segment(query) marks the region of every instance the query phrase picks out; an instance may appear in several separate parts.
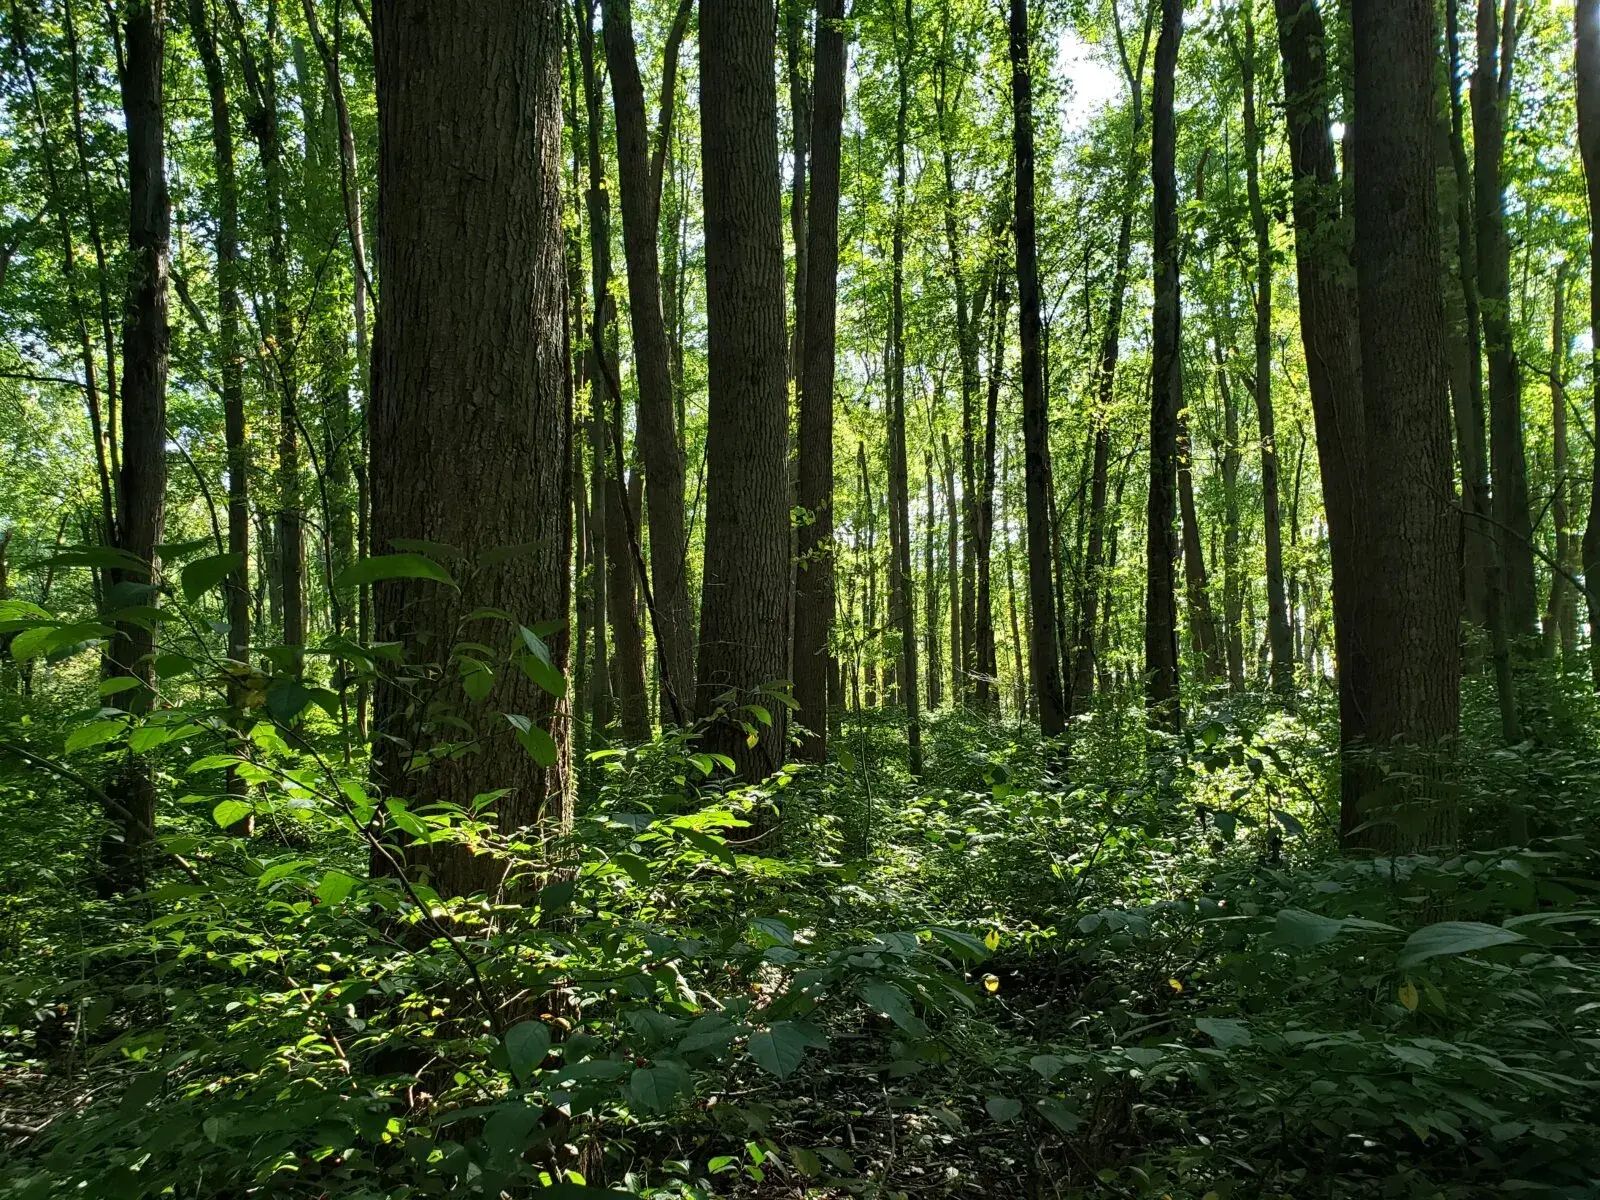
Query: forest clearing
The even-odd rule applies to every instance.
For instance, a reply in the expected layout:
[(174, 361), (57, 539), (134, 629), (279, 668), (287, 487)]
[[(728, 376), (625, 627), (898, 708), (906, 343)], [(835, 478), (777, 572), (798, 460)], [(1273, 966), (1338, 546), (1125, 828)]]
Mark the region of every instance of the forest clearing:
[(0, 19), (0, 1199), (393, 1200), (421, 1197), (684, 1200), (1600, 1198), (1600, 0), (10, 0)]

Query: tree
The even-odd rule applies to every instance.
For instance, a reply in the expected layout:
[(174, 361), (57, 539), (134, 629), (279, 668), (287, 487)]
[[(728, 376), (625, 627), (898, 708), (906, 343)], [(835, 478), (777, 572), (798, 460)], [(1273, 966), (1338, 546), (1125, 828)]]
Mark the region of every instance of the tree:
[(1150, 434), (1150, 479), (1147, 504), (1147, 573), (1145, 615), (1145, 653), (1146, 699), (1153, 723), (1175, 731), (1180, 726), (1178, 640), (1175, 576), (1177, 556), (1177, 481), (1182, 394), (1177, 195), (1175, 167), (1176, 131), (1174, 108), (1175, 73), (1183, 20), (1183, 0), (1161, 0), (1161, 21), (1154, 62), (1152, 172), (1154, 191), (1154, 230), (1152, 251), (1155, 273)]
[[(1355, 115), (1354, 210), (1367, 456), (1369, 586), (1358, 596), (1358, 636), (1371, 648), (1360, 698), (1369, 750), (1386, 752), (1396, 744), (1434, 755), (1457, 733), (1459, 710), (1459, 539), (1451, 495), (1452, 459), (1444, 352), (1435, 172), (1433, 164), (1435, 23), (1432, 0), (1353, 0)], [(1342, 802), (1342, 832), (1347, 842), (1386, 851), (1449, 844), (1455, 836), (1450, 806), (1423, 796), (1418, 814), (1370, 814), (1364, 803), (1377, 785), (1370, 756), (1348, 760)]]
[[(700, 24), (702, 158), (709, 360), (709, 427), (707, 447), (705, 541), (697, 686), (699, 715), (714, 717), (729, 698), (736, 707), (753, 703), (759, 691), (785, 677), (789, 621), (789, 504), (786, 463), (788, 432), (782, 242), (775, 85), (772, 74), (776, 12), (772, 0), (703, 0)], [(722, 718), (707, 735), (708, 747), (731, 755), (745, 776), (776, 767), (784, 752), (786, 709), (768, 705), (772, 725), (761, 724), (753, 746), (740, 723)]]
[[(1576, 7), (1575, 36), (1578, 141), (1585, 174), (1590, 231), (1590, 288), (1591, 376), (1594, 392), (1595, 433), (1600, 436), (1600, 0), (1578, 0)], [(1591, 659), (1594, 684), (1600, 691), (1600, 638), (1594, 638), (1592, 631), (1600, 628), (1600, 470), (1592, 478), (1588, 514), (1582, 545), (1585, 592), (1591, 631)]]
[[(166, 168), (164, 87), (165, 11), (163, 0), (135, 0), (124, 21), (125, 64), (122, 74), (123, 113), (128, 144), (129, 260), (123, 330), (122, 435), (121, 468), (116, 477), (116, 548), (125, 556), (111, 572), (107, 606), (111, 611), (156, 604), (165, 511), (167, 418), (166, 397), (169, 360), (168, 283), (170, 264), (170, 218)], [(142, 883), (145, 851), (154, 835), (157, 791), (149, 763), (129, 755), (107, 791), (109, 830), (102, 843), (102, 890), (124, 889)], [(138, 716), (150, 711), (154, 700), (154, 626), (147, 620), (118, 620), (105, 667), (108, 678), (133, 678), (138, 685), (125, 693), (121, 706)]]
[(834, 611), (834, 487), (833, 442), (840, 173), (846, 58), (843, 0), (822, 0), (818, 7), (813, 63), (811, 154), (808, 206), (805, 302), (799, 396), (799, 460), (798, 503), (806, 515), (798, 530), (794, 641), (794, 693), (799, 718), (809, 731), (800, 741), (799, 756), (809, 761), (823, 761), (827, 752), (827, 708), (844, 700), (828, 694), (829, 641)]
[(1067, 715), (1056, 636), (1055, 603), (1049, 547), (1051, 542), (1050, 500), (1052, 484), (1048, 427), (1048, 404), (1040, 355), (1041, 316), (1037, 257), (1032, 72), (1027, 0), (1011, 0), (1009, 23), (1014, 153), (1015, 241), (1023, 405), (1024, 469), (1028, 557), (1028, 591), (1030, 612), (1029, 677), (1037, 702), (1040, 730), (1049, 738), (1063, 732)]
[[(375, 7), (374, 36), (379, 125), (380, 273), (386, 291), (379, 310), (371, 423), (373, 548), (385, 553), (407, 538), (456, 547), (460, 591), (426, 579), (388, 579), (374, 586), (376, 636), (456, 668), (458, 640), (505, 642), (504, 624), (473, 612), (499, 608), (521, 622), (559, 624), (546, 640), (550, 670), (564, 680), (570, 591), (569, 414), (563, 380), (563, 272), (560, 181), (560, 10), (530, 5), (509, 13), (491, 0), (441, 7), (423, 0), (393, 0)], [(481, 700), (468, 702), (455, 716), (468, 723), (477, 753), (446, 758), (425, 771), (410, 771), (412, 757), (464, 736), (456, 724), (433, 730), (404, 682), (386, 678), (375, 691), (375, 777), (389, 795), (470, 806), (482, 792), (511, 789), (496, 805), (502, 831), (570, 816), (568, 706), (519, 670), (507, 670)], [(453, 894), (494, 887), (493, 859), (458, 851), (407, 858), (427, 865), (437, 890)], [(523, 739), (505, 713), (527, 722)]]
[(665, 153), (671, 134), (678, 52), (691, 9), (687, 0), (680, 4), (669, 32), (663, 59), (663, 85), (654, 151), (650, 149), (643, 89), (636, 60), (630, 0), (603, 0), (604, 42), (614, 102), (620, 196), (635, 371), (638, 383), (638, 450), (643, 460), (650, 536), (650, 578), (659, 655), (664, 678), (664, 713), (677, 724), (686, 722), (694, 694), (694, 654), (684, 511), (684, 467), (676, 419), (668, 340), (662, 306), (658, 235)]

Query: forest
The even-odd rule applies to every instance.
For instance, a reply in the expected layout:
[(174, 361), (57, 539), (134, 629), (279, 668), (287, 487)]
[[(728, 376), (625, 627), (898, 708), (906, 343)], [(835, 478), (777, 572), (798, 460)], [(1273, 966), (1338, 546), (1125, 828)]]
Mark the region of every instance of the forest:
[(1600, 1197), (1600, 0), (6, 0), (0, 17), (0, 1200), (403, 1200), (420, 1197), (808, 1200)]

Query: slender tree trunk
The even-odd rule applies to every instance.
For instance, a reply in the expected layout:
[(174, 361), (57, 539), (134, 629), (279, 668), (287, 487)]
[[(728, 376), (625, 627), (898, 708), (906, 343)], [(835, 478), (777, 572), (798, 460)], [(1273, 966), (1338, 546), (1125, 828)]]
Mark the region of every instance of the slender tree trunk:
[[(1357, 603), (1362, 635), (1374, 649), (1361, 696), (1370, 747), (1410, 746), (1426, 756), (1436, 754), (1457, 734), (1459, 711), (1459, 545), (1451, 495), (1452, 465), (1440, 278), (1439, 232), (1433, 156), (1435, 24), (1432, 0), (1353, 0), (1356, 125), (1354, 209), (1368, 465), (1370, 586)], [(1455, 813), (1447, 803), (1423, 794), (1412, 811), (1364, 812), (1364, 801), (1379, 782), (1371, 761), (1347, 760), (1341, 828), (1347, 844), (1389, 852), (1454, 843)]]
[(1474, 142), (1474, 189), (1478, 288), (1489, 368), (1491, 510), (1494, 520), (1505, 594), (1506, 630), (1513, 640), (1536, 634), (1537, 606), (1521, 404), (1521, 378), (1511, 331), (1509, 245), (1505, 228), (1503, 170), (1506, 110), (1510, 95), (1515, 39), (1516, 0), (1505, 0), (1503, 29), (1500, 0), (1479, 0), (1477, 12), (1477, 61), (1471, 88)]
[(952, 705), (963, 701), (963, 661), (961, 649), (962, 624), (959, 508), (955, 480), (955, 462), (948, 434), (942, 434), (943, 466), (943, 484), (945, 500), (945, 537), (944, 558), (949, 616), (949, 655)]
[(925, 500), (925, 524), (923, 532), (923, 591), (924, 609), (923, 618), (924, 640), (923, 660), (925, 667), (926, 706), (929, 711), (936, 711), (942, 702), (942, 678), (939, 641), (940, 609), (939, 587), (940, 577), (937, 567), (936, 537), (937, 525), (934, 490), (935, 475), (931, 451), (924, 449)]
[(1214, 334), (1213, 342), (1216, 365), (1216, 380), (1224, 411), (1224, 440), (1222, 470), (1225, 509), (1223, 538), (1224, 596), (1223, 636), (1225, 642), (1229, 687), (1234, 694), (1242, 693), (1245, 687), (1242, 619), (1243, 599), (1243, 582), (1241, 564), (1240, 512), (1238, 496), (1238, 477), (1241, 461), (1239, 413), (1226, 363), (1220, 328)]
[(802, 369), (808, 273), (807, 197), (808, 185), (808, 160), (811, 150), (812, 125), (810, 89), (804, 74), (805, 18), (812, 0), (784, 0), (785, 54), (791, 126), (790, 228), (794, 251), (793, 278), (793, 327), (790, 348), (791, 371), (797, 383)]
[[(702, 0), (700, 26), (702, 132), (709, 365), (708, 478), (697, 711), (712, 717), (730, 694), (739, 706), (755, 700), (758, 689), (784, 679), (787, 661), (790, 571), (787, 454), (788, 432), (782, 242), (775, 89), (772, 72), (776, 15), (773, 0)], [(779, 766), (785, 753), (785, 708), (769, 704), (772, 725), (759, 725), (754, 747), (738, 721), (719, 720), (704, 740), (708, 748), (732, 755), (742, 776), (761, 775)]]
[(1047, 398), (1040, 354), (1041, 317), (1036, 236), (1034, 139), (1031, 60), (1027, 0), (1011, 0), (1009, 21), (1015, 182), (1015, 234), (1022, 386), (1030, 624), (1029, 673), (1032, 690), (1038, 701), (1040, 729), (1049, 738), (1064, 731), (1067, 715), (1057, 643), (1050, 547), (1050, 499), (1052, 491)]
[(1178, 435), (1177, 485), (1187, 612), (1196, 671), (1202, 682), (1210, 682), (1222, 678), (1225, 670), (1220, 634), (1211, 603), (1209, 573), (1206, 566), (1192, 479), (1192, 450), (1187, 418), (1180, 414)]
[[(425, 0), (387, 0), (373, 11), (379, 131), (379, 264), (386, 297), (379, 309), (371, 418), (372, 540), (382, 548), (399, 536), (455, 545), (476, 561), (457, 591), (426, 580), (384, 580), (374, 588), (376, 637), (440, 658), (461, 638), (501, 647), (527, 644), (499, 620), (466, 618), (477, 608), (501, 609), (521, 623), (561, 622), (546, 639), (550, 663), (562, 678), (567, 669), (571, 538), (570, 410), (564, 372), (561, 164), (560, 9), (541, 5), (506, 10), (491, 0), (441, 6)], [(499, 828), (507, 832), (572, 816), (569, 702), (535, 685), (524, 671), (506, 667), (482, 701), (465, 700), (451, 715), (469, 724), (479, 752), (445, 759), (418, 775), (407, 764), (435, 744), (463, 740), (457, 723), (433, 725), (404, 682), (387, 678), (376, 688), (374, 773), (387, 792), (420, 804), (447, 800), (467, 807), (484, 791), (511, 789), (497, 804)], [(407, 848), (408, 871), (424, 866), (434, 887), (446, 894), (498, 889), (504, 865), (493, 856)], [(390, 871), (396, 850), (376, 857), (375, 869)]]
[(898, 673), (907, 720), (907, 741), (910, 771), (914, 778), (922, 774), (919, 661), (911, 565), (909, 473), (906, 441), (904, 299), (905, 224), (910, 61), (912, 50), (912, 10), (910, 0), (906, 0), (901, 15), (902, 26), (898, 33), (896, 144), (896, 172), (892, 256), (890, 413), (889, 446), (889, 512), (892, 538), (891, 587), (900, 639)]
[[(116, 490), (116, 547), (146, 565), (111, 570), (106, 609), (157, 604), (160, 567), (157, 550), (164, 527), (167, 374), (170, 337), (168, 318), (168, 276), (170, 261), (170, 208), (165, 170), (164, 71), (164, 5), (161, 0), (136, 0), (128, 9), (123, 34), (127, 57), (122, 79), (123, 113), (128, 142), (129, 234), (130, 257), (123, 331), (122, 450)], [(105, 813), (110, 827), (101, 845), (102, 889), (108, 892), (136, 887), (143, 881), (145, 851), (154, 835), (157, 792), (149, 764), (129, 754), (105, 789), (115, 806)], [(154, 628), (149, 622), (118, 622), (105, 669), (107, 676), (134, 678), (139, 686), (120, 694), (119, 705), (138, 716), (149, 711), (154, 699)]]
[[(1031, 692), (1027, 667), (1024, 658), (1024, 646), (1031, 642), (1025, 642), (1019, 621), (1018, 591), (1015, 577), (1013, 540), (1008, 533), (1004, 550), (1007, 590), (1007, 603), (1014, 660), (1014, 711), (1018, 721), (1029, 715)], [(1008, 444), (1005, 454), (1004, 477), (1011, 479), (1011, 452)]]
[(804, 330), (799, 396), (799, 505), (809, 516), (799, 527), (794, 644), (794, 690), (799, 720), (810, 732), (801, 739), (798, 754), (806, 761), (825, 761), (827, 748), (827, 713), (830, 703), (840, 704), (844, 698), (829, 696), (827, 666), (835, 603), (833, 413), (835, 367), (839, 197), (846, 51), (843, 0), (821, 0), (818, 8), (813, 61), (812, 156), (806, 234), (807, 240)]
[(1005, 333), (1009, 303), (1006, 274), (1003, 262), (996, 262), (993, 298), (993, 322), (981, 463), (982, 475), (976, 518), (977, 543), (975, 636), (978, 674), (976, 701), (981, 709), (999, 708), (997, 651), (993, 616), (992, 567), (996, 487), (996, 457), (998, 450), (998, 404), (1004, 365)]
[(878, 662), (877, 643), (879, 638), (877, 605), (876, 546), (877, 534), (876, 519), (877, 515), (873, 500), (865, 443), (857, 442), (857, 464), (864, 514), (864, 526), (866, 531), (864, 563), (865, 583), (863, 605), (863, 637), (867, 648), (866, 675), (869, 706), (884, 702), (878, 686)]
[[(242, 667), (250, 663), (251, 607), (249, 580), (250, 520), (248, 489), (249, 454), (243, 386), (240, 328), (238, 191), (233, 134), (223, 65), (203, 0), (187, 0), (187, 22), (201, 60), (209, 96), (217, 189), (216, 278), (218, 298), (217, 356), (227, 458), (227, 548), (238, 559), (224, 586), (228, 625), (227, 657)], [(245, 688), (243, 679), (235, 677), (229, 683), (229, 702), (237, 722), (243, 719)], [(229, 793), (243, 796), (246, 784), (236, 771), (229, 771)], [(246, 836), (253, 827), (253, 817), (245, 817), (235, 831)]]
[[(614, 638), (613, 683), (623, 739), (634, 744), (649, 740), (651, 731), (645, 675), (645, 651), (629, 537), (630, 520), (622, 505), (630, 503), (624, 463), (618, 461), (615, 449), (621, 439), (621, 397), (613, 397), (609, 418), (602, 418), (600, 424), (606, 443), (604, 458), (613, 465), (605, 474), (607, 595), (608, 615)], [(618, 376), (614, 351), (607, 349), (613, 356), (608, 366), (614, 381)], [(638, 529), (637, 508), (632, 515), (632, 528)]]
[(1556, 559), (1561, 570), (1553, 571), (1543, 630), (1545, 657), (1553, 659), (1559, 654), (1564, 667), (1570, 668), (1576, 656), (1576, 606), (1572, 584), (1565, 573), (1580, 569), (1573, 552), (1570, 468), (1568, 459), (1565, 372), (1567, 345), (1565, 315), (1568, 263), (1563, 260), (1558, 263), (1553, 283), (1553, 309), (1549, 381), (1551, 401), (1554, 482), (1552, 512), (1556, 535)]
[(603, 0), (604, 42), (614, 102), (619, 180), (634, 365), (638, 389), (636, 446), (643, 460), (650, 539), (650, 577), (667, 720), (686, 722), (694, 694), (694, 652), (684, 511), (684, 465), (677, 426), (668, 336), (662, 306), (659, 240), (662, 165), (673, 110), (678, 49), (689, 14), (687, 5), (681, 5), (669, 33), (664, 60), (661, 114), (654, 160), (650, 149), (643, 88), (635, 55), (630, 0)]
[[(1579, 148), (1584, 168), (1590, 226), (1590, 285), (1591, 381), (1594, 394), (1593, 412), (1595, 443), (1600, 446), (1600, 0), (1576, 0), (1575, 53)], [(1600, 619), (1600, 469), (1592, 473), (1587, 520), (1582, 542), (1585, 595), (1589, 617), (1591, 667), (1595, 689), (1600, 690)]]
[(1349, 225), (1342, 213), (1343, 190), (1338, 175), (1327, 99), (1338, 83), (1329, 74), (1324, 26), (1315, 0), (1275, 0), (1280, 53), (1283, 60), (1288, 131), (1294, 183), (1293, 208), (1300, 321), (1315, 427), (1330, 551), (1342, 743), (1351, 747), (1364, 737), (1363, 681), (1368, 658), (1381, 647), (1367, 645), (1354, 608), (1364, 580), (1363, 520), (1366, 500), (1365, 424), (1355, 292), (1352, 288)]
[(1147, 507), (1147, 576), (1145, 618), (1145, 653), (1146, 701), (1152, 723), (1169, 731), (1180, 728), (1178, 630), (1175, 581), (1177, 484), (1182, 393), (1177, 195), (1175, 167), (1176, 131), (1174, 108), (1175, 73), (1183, 19), (1183, 0), (1161, 0), (1161, 27), (1156, 49), (1153, 98), (1154, 288), (1150, 471)]

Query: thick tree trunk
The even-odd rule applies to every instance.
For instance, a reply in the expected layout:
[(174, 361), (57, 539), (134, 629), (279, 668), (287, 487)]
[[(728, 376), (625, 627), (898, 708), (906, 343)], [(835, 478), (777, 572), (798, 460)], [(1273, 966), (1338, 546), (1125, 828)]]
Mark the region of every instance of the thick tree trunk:
[(1256, 92), (1256, 47), (1252, 3), (1244, 5), (1243, 99), (1247, 192), (1255, 241), (1255, 345), (1254, 394), (1260, 437), (1269, 639), (1273, 691), (1282, 699), (1292, 696), (1294, 689), (1294, 647), (1285, 587), (1279, 500), (1279, 478), (1272, 391), (1272, 313), (1273, 267), (1270, 224), (1262, 195), (1260, 177), (1263, 138), (1259, 122)]
[[(1596, 444), (1600, 444), (1600, 0), (1576, 0), (1575, 53), (1579, 146), (1585, 174), (1590, 225), (1590, 298), (1591, 374)], [(1584, 585), (1589, 618), (1591, 666), (1595, 688), (1600, 691), (1600, 599), (1600, 469), (1592, 473), (1587, 520), (1582, 542)]]
[[(124, 26), (126, 61), (122, 77), (123, 112), (128, 141), (129, 263), (123, 333), (123, 376), (121, 398), (122, 467), (116, 478), (116, 547), (146, 566), (112, 569), (104, 607), (110, 610), (157, 603), (160, 566), (156, 552), (164, 527), (167, 374), (170, 337), (168, 318), (168, 275), (170, 263), (170, 211), (165, 166), (164, 107), (164, 5), (161, 0), (138, 0), (130, 6)], [(101, 844), (102, 890), (108, 892), (136, 887), (143, 881), (145, 852), (154, 835), (156, 788), (149, 764), (129, 754), (105, 789), (114, 806), (105, 814), (110, 828)], [(105, 667), (108, 677), (133, 677), (140, 686), (121, 693), (118, 704), (135, 715), (148, 712), (153, 702), (153, 625), (119, 621)]]
[(1337, 83), (1328, 74), (1325, 30), (1315, 0), (1275, 0), (1280, 51), (1283, 62), (1289, 139), (1294, 180), (1293, 209), (1301, 329), (1315, 425), (1330, 552), (1342, 741), (1351, 746), (1364, 735), (1365, 719), (1361, 698), (1367, 658), (1382, 647), (1365, 643), (1356, 618), (1355, 605), (1365, 573), (1363, 534), (1366, 476), (1364, 409), (1355, 294), (1351, 287), (1349, 223), (1342, 220), (1342, 188), (1336, 172), (1327, 96)]
[(1515, 42), (1515, 0), (1505, 0), (1503, 29), (1500, 0), (1479, 0), (1477, 15), (1477, 61), (1471, 85), (1474, 143), (1474, 205), (1476, 221), (1477, 279), (1488, 362), (1491, 501), (1504, 588), (1506, 631), (1513, 640), (1534, 636), (1537, 630), (1537, 606), (1521, 404), (1521, 378), (1511, 331), (1509, 243), (1506, 235), (1502, 176), (1505, 136), (1505, 116), (1510, 90)]
[[(662, 304), (658, 240), (660, 220), (660, 168), (652, 166), (643, 89), (636, 58), (629, 0), (603, 0), (604, 42), (614, 102), (619, 181), (634, 366), (638, 388), (636, 445), (643, 461), (650, 540), (650, 580), (667, 718), (680, 723), (688, 719), (694, 695), (694, 653), (684, 510), (684, 463), (679, 441), (668, 339)], [(678, 47), (687, 13), (681, 9), (667, 42), (662, 106), (663, 122), (670, 120)], [(663, 150), (668, 128), (658, 130)]]
[[(758, 689), (783, 681), (787, 662), (790, 566), (787, 455), (788, 429), (782, 241), (775, 88), (772, 71), (776, 14), (772, 0), (703, 0), (699, 25), (709, 367), (709, 417), (705, 551), (697, 686), (699, 715), (712, 717), (730, 696), (736, 706), (756, 701)], [(760, 724), (754, 747), (739, 720), (719, 720), (705, 738), (706, 747), (732, 755), (742, 776), (761, 775), (779, 766), (785, 753), (786, 708), (769, 703), (772, 725)]]
[(1147, 575), (1145, 617), (1145, 650), (1146, 704), (1152, 724), (1172, 731), (1180, 727), (1178, 632), (1175, 578), (1177, 554), (1177, 483), (1182, 392), (1177, 195), (1175, 167), (1176, 131), (1174, 108), (1175, 73), (1183, 20), (1183, 0), (1161, 0), (1161, 22), (1154, 63), (1152, 175), (1154, 188), (1154, 290), (1150, 468), (1147, 509)]
[(839, 193), (846, 51), (843, 0), (820, 0), (813, 58), (813, 93), (809, 203), (806, 225), (807, 244), (804, 330), (799, 396), (799, 504), (808, 516), (799, 528), (794, 639), (794, 691), (800, 721), (810, 732), (801, 739), (798, 754), (806, 762), (826, 760), (826, 716), (830, 703), (841, 704), (844, 697), (829, 696), (827, 665), (834, 609), (833, 400), (835, 369)]
[[(452, 544), (476, 560), (457, 591), (426, 580), (387, 580), (374, 586), (375, 637), (404, 644), (408, 655), (443, 661), (460, 638), (508, 647), (520, 641), (500, 620), (464, 620), (475, 608), (501, 608), (523, 623), (561, 622), (546, 639), (550, 663), (563, 678), (567, 667), (571, 537), (570, 412), (563, 378), (560, 9), (532, 5), (509, 11), (491, 0), (440, 6), (426, 0), (387, 0), (373, 12), (379, 130), (380, 270), (386, 297), (379, 309), (371, 418), (372, 542), (385, 551), (396, 537)], [(411, 760), (439, 743), (462, 741), (459, 725), (431, 726), (423, 706), (403, 682), (387, 678), (376, 688), (374, 774), (386, 793), (420, 804), (445, 800), (468, 807), (484, 791), (511, 789), (496, 807), (503, 831), (571, 819), (570, 707), (508, 666), (482, 702), (464, 700), (452, 715), (469, 723), (478, 753), (451, 757), (420, 773), (408, 770)], [(504, 868), (493, 857), (409, 850), (407, 870), (425, 869), (440, 892), (494, 891)], [(396, 850), (376, 857), (375, 868), (391, 871)], [(529, 722), (521, 738), (507, 714)]]
[(1032, 83), (1027, 0), (1011, 0), (1009, 21), (1015, 182), (1015, 233), (1023, 407), (1024, 460), (1030, 621), (1029, 673), (1032, 690), (1037, 699), (1040, 729), (1049, 738), (1064, 731), (1067, 714), (1056, 635), (1055, 604), (1051, 566), (1050, 496), (1052, 491), (1047, 398), (1040, 354), (1041, 315), (1037, 261)]
[[(1373, 650), (1360, 696), (1370, 753), (1412, 747), (1427, 763), (1457, 734), (1459, 711), (1459, 540), (1452, 500), (1452, 460), (1443, 337), (1439, 236), (1433, 155), (1435, 24), (1432, 0), (1353, 0), (1356, 125), (1354, 214), (1368, 464), (1370, 585), (1357, 602), (1360, 634)], [(1363, 805), (1380, 780), (1371, 759), (1347, 758), (1341, 828), (1347, 844), (1389, 852), (1454, 843), (1456, 815), (1449, 804), (1423, 791), (1411, 804), (1369, 813)]]

